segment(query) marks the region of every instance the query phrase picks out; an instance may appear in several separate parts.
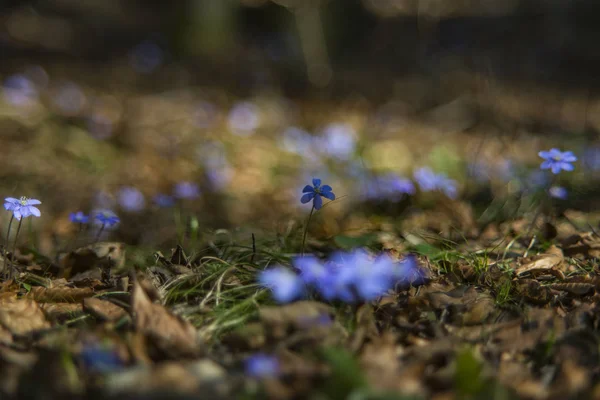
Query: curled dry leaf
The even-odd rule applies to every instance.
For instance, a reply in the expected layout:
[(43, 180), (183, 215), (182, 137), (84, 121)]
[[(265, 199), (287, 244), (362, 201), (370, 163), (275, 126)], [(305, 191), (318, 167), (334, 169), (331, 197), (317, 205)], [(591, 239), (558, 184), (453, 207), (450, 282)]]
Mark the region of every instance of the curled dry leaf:
[(570, 294), (578, 296), (584, 296), (589, 295), (594, 293), (595, 289), (593, 284), (589, 283), (555, 283), (548, 286), (555, 290), (564, 291)]
[(14, 335), (24, 335), (34, 331), (50, 328), (50, 324), (46, 319), (44, 314), (37, 303), (30, 299), (0, 298), (0, 324)]
[(564, 258), (561, 250), (555, 246), (552, 246), (547, 252), (530, 258), (515, 270), (515, 274), (519, 277), (526, 275), (532, 275), (534, 276), (542, 274), (550, 274), (561, 280), (565, 278), (564, 273), (559, 268), (563, 262)]
[(109, 301), (103, 300), (96, 298), (91, 297), (83, 300), (83, 309), (98, 318), (105, 321), (114, 322), (119, 320), (124, 316), (128, 315), (126, 311), (122, 308), (114, 304)]
[(291, 304), (279, 306), (267, 306), (259, 308), (259, 316), (261, 320), (268, 328), (269, 334), (276, 337), (283, 336), (291, 329), (304, 329), (313, 325), (317, 325), (322, 321), (326, 319), (330, 322), (333, 314), (333, 308), (325, 304), (314, 301), (299, 301)]
[(31, 288), (31, 290), (27, 296), (32, 298), (38, 302), (43, 303), (58, 303), (62, 302), (71, 303), (79, 303), (84, 299), (92, 296), (95, 294), (93, 288), (76, 288), (65, 286), (46, 288), (37, 286)]
[(135, 282), (133, 286), (132, 301), (132, 310), (135, 328), (147, 336), (162, 351), (167, 355), (174, 357), (183, 356), (191, 356), (197, 354), (199, 350), (196, 330), (189, 322), (171, 313), (161, 305), (152, 303), (139, 283)]
[(123, 267), (125, 258), (125, 244), (116, 242), (101, 242), (77, 249), (67, 254), (61, 258), (60, 262), (62, 270), (62, 276), (67, 278), (94, 269), (104, 270), (109, 269), (120, 269)]
[(46, 303), (39, 306), (50, 321), (63, 321), (77, 317), (83, 313), (83, 309), (81, 304), (73, 303)]

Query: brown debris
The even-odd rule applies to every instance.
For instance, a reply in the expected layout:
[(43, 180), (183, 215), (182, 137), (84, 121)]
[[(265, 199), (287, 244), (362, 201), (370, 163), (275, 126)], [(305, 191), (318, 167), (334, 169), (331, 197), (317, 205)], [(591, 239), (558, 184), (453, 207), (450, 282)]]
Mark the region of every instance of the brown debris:
[(133, 288), (131, 309), (134, 321), (134, 325), (137, 330), (145, 334), (162, 352), (171, 357), (181, 357), (192, 356), (198, 354), (200, 350), (196, 329), (187, 321), (171, 313), (159, 304), (152, 303), (144, 291), (139, 284), (135, 281)]
[(110, 322), (115, 322), (128, 315), (126, 311), (122, 308), (108, 301), (91, 297), (93, 298), (87, 298), (83, 300), (83, 310), (90, 313), (96, 317), (102, 320)]
[(0, 298), (0, 324), (14, 335), (24, 335), (39, 330), (50, 328), (50, 323), (47, 321), (43, 312), (35, 300), (27, 299)]

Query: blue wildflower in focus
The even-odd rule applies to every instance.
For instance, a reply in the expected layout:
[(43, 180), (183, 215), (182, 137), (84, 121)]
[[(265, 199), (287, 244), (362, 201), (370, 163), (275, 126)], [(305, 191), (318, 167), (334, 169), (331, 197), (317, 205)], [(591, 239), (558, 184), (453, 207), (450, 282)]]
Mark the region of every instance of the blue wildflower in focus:
[(261, 272), (258, 279), (260, 284), (270, 289), (275, 300), (280, 303), (287, 303), (301, 297), (304, 291), (304, 285), (299, 276), (283, 267), (278, 267)]
[(3, 96), (5, 101), (15, 106), (29, 106), (35, 103), (38, 98), (38, 92), (33, 82), (27, 77), (25, 75), (17, 74), (8, 77), (3, 83)]
[(78, 212), (70, 214), (69, 218), (71, 222), (81, 224), (87, 224), (89, 221), (89, 216), (85, 215), (82, 211), (78, 211)]
[(422, 191), (426, 192), (431, 191), (441, 191), (448, 197), (452, 199), (456, 198), (458, 191), (457, 186), (457, 182), (449, 178), (443, 174), (436, 174), (429, 168), (425, 167), (416, 170), (414, 173), (414, 177)]
[(551, 197), (563, 200), (566, 200), (568, 196), (568, 192), (566, 188), (559, 186), (553, 186), (549, 189), (549, 193)]
[(103, 373), (112, 372), (121, 368), (124, 367), (124, 362), (114, 350), (97, 344), (86, 345), (80, 353), (79, 356), (81, 362), (84, 368), (89, 371), (95, 373)]
[(181, 199), (194, 199), (200, 197), (200, 190), (198, 185), (192, 182), (184, 181), (185, 182), (180, 182), (175, 185), (174, 192), (174, 196)]
[(12, 211), (13, 215), (17, 220), (21, 220), (21, 218), (26, 218), (30, 216), (40, 217), (41, 214), (38, 208), (33, 206), (41, 204), (39, 200), (22, 197), (19, 199), (9, 197), (5, 199), (4, 208), (9, 211)]
[(570, 171), (574, 170), (574, 166), (570, 163), (577, 161), (577, 157), (570, 151), (563, 152), (553, 147), (550, 151), (541, 151), (537, 154), (545, 160), (540, 166), (541, 169), (550, 169), (553, 174), (558, 174), (561, 170)]
[(347, 124), (338, 123), (334, 123), (327, 126), (324, 130), (320, 139), (321, 150), (329, 155), (339, 159), (346, 160), (350, 158), (354, 153), (356, 146), (356, 132), (353, 127)]
[(120, 221), (119, 217), (116, 214), (109, 210), (100, 210), (102, 211), (97, 211), (94, 216), (94, 218), (95, 222), (104, 226), (110, 227), (115, 225), (119, 223)]
[(132, 68), (141, 73), (148, 74), (155, 70), (163, 63), (164, 57), (164, 52), (160, 46), (152, 41), (148, 40), (140, 43), (132, 50), (129, 57)]
[(312, 182), (314, 186), (306, 185), (302, 191), (304, 194), (301, 198), (301, 203), (305, 204), (312, 200), (313, 200), (313, 207), (318, 211), (322, 206), (322, 201), (321, 197), (324, 197), (330, 200), (335, 200), (335, 195), (332, 191), (332, 187), (328, 185), (321, 186), (321, 179), (313, 178)]
[(119, 190), (118, 197), (118, 201), (121, 208), (127, 211), (132, 212), (138, 212), (144, 209), (145, 205), (145, 200), (144, 196), (140, 190), (134, 187), (124, 187)]
[(280, 367), (278, 359), (276, 357), (263, 354), (256, 354), (246, 359), (245, 364), (245, 374), (253, 378), (270, 378), (278, 376), (280, 372)]
[(228, 117), (228, 125), (231, 132), (239, 136), (251, 136), (260, 124), (260, 118), (259, 109), (255, 104), (245, 101), (244, 102), (240, 102), (234, 105), (230, 111)]
[(158, 206), (162, 208), (167, 208), (171, 207), (175, 205), (175, 199), (171, 196), (164, 194), (157, 194), (154, 198), (154, 203)]

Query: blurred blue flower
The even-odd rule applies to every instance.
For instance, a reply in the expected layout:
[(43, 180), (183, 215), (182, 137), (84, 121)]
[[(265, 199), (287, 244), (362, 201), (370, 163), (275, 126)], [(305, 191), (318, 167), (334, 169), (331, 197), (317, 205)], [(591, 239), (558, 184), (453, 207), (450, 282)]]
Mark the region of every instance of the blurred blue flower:
[(266, 270), (261, 272), (258, 279), (260, 284), (270, 289), (275, 300), (280, 303), (287, 303), (301, 297), (304, 291), (304, 284), (298, 275), (282, 267), (278, 267)]
[(577, 157), (570, 151), (563, 152), (555, 148), (553, 148), (548, 151), (541, 151), (537, 154), (545, 160), (540, 166), (541, 169), (550, 169), (553, 174), (558, 174), (561, 170), (570, 171), (574, 170), (574, 166), (570, 163), (577, 161)]
[(568, 192), (566, 188), (559, 186), (553, 186), (549, 189), (549, 193), (551, 197), (563, 200), (566, 200), (568, 196)]
[(138, 212), (144, 209), (145, 205), (145, 200), (144, 196), (140, 190), (134, 187), (124, 187), (119, 190), (118, 195), (118, 201), (122, 209), (131, 212)]
[(385, 174), (387, 175), (372, 177), (366, 177), (365, 182), (366, 189), (364, 195), (365, 198), (371, 200), (388, 200), (396, 202), (402, 199), (404, 195), (413, 195), (416, 191), (414, 184), (411, 180), (392, 173)]
[(333, 157), (344, 160), (350, 159), (354, 153), (356, 146), (356, 132), (353, 127), (347, 124), (337, 123), (333, 123), (325, 127), (319, 141), (320, 141), (320, 150)]
[(158, 68), (164, 62), (164, 52), (160, 46), (154, 42), (149, 40), (147, 40), (140, 43), (132, 49), (129, 56), (130, 64), (138, 73), (149, 74)]
[(278, 359), (276, 357), (264, 354), (260, 354), (251, 355), (245, 362), (245, 374), (253, 378), (270, 378), (278, 376), (280, 372), (280, 367)]
[(5, 101), (15, 106), (29, 106), (35, 103), (38, 99), (38, 91), (34, 83), (24, 75), (20, 74), (12, 75), (5, 79), (3, 83), (3, 96)]
[(41, 204), (39, 200), (22, 197), (18, 199), (9, 197), (10, 198), (5, 198), (4, 206), (7, 211), (12, 211), (13, 215), (17, 220), (21, 220), (21, 218), (26, 218), (30, 216), (40, 217), (41, 215), (40, 210), (36, 207), (33, 206)]
[(94, 215), (94, 219), (97, 224), (104, 225), (110, 227), (115, 225), (119, 223), (120, 221), (119, 217), (116, 214), (109, 210), (99, 210), (101, 211), (96, 211)]
[(312, 200), (313, 200), (313, 207), (318, 211), (322, 206), (322, 201), (321, 197), (324, 197), (330, 200), (335, 200), (335, 195), (332, 191), (332, 187), (328, 185), (321, 186), (321, 179), (313, 178), (312, 182), (314, 186), (307, 185), (304, 187), (302, 192), (305, 193), (301, 198), (301, 203), (305, 204)]
[(233, 106), (228, 115), (228, 125), (231, 132), (239, 136), (251, 136), (260, 124), (260, 109), (254, 104), (247, 101), (237, 103)]
[[(391, 278), (393, 265), (392, 261), (387, 255), (383, 255), (373, 258), (362, 250), (356, 250), (350, 253), (335, 254), (332, 261), (342, 266), (337, 271), (335, 278), (335, 283), (337, 287), (343, 287), (344, 291), (336, 293), (341, 300), (346, 301), (371, 301), (383, 295), (386, 291), (392, 287), (392, 282)], [(351, 292), (351, 296), (347, 295)]]
[(582, 157), (582, 164), (584, 168), (592, 171), (596, 171), (600, 170), (600, 148), (596, 147), (592, 147), (590, 148), (586, 148)]
[(84, 368), (88, 371), (95, 373), (103, 373), (112, 372), (125, 366), (124, 362), (115, 350), (106, 347), (99, 344), (90, 344), (83, 347), (82, 351), (80, 352), (79, 357)]
[(418, 168), (414, 173), (414, 177), (422, 191), (426, 192), (435, 190), (443, 192), (448, 198), (455, 199), (458, 193), (457, 182), (440, 173), (439, 174), (435, 173), (428, 167)]
[(113, 135), (114, 124), (112, 120), (104, 114), (98, 112), (94, 112), (86, 118), (86, 123), (87, 129), (91, 136), (99, 140), (104, 140), (108, 138)]
[(280, 147), (284, 150), (288, 152), (304, 156), (306, 154), (311, 152), (315, 142), (313, 136), (309, 133), (295, 126), (289, 127), (283, 132), (279, 141)]
[(196, 127), (205, 129), (213, 126), (216, 120), (217, 116), (217, 107), (213, 104), (206, 101), (202, 101), (197, 103), (194, 109), (193, 116), (193, 120)]
[(73, 82), (65, 82), (58, 87), (52, 99), (53, 103), (60, 113), (69, 116), (75, 116), (80, 114), (86, 104), (87, 100), (86, 96), (80, 87)]
[(203, 165), (205, 169), (205, 174), (210, 184), (211, 188), (218, 190), (223, 189), (232, 179), (234, 172), (227, 158), (227, 155), (225, 147), (222, 142), (212, 141), (204, 144), (197, 150), (197, 158)]
[(174, 190), (174, 197), (182, 199), (194, 199), (200, 197), (200, 190), (198, 185), (192, 182), (187, 181), (183, 181), (176, 184)]
[(164, 194), (160, 193), (162, 194), (157, 194), (154, 198), (154, 203), (160, 207), (163, 208), (167, 208), (171, 207), (175, 205), (175, 199), (171, 196)]
[(85, 215), (82, 211), (78, 211), (78, 212), (70, 214), (69, 218), (71, 222), (81, 224), (87, 224), (89, 221), (89, 216)]
[(425, 277), (425, 273), (421, 269), (415, 256), (413, 255), (409, 255), (400, 261), (394, 263), (391, 272), (391, 277), (393, 286), (400, 285), (406, 286), (407, 285), (419, 285), (424, 283)]

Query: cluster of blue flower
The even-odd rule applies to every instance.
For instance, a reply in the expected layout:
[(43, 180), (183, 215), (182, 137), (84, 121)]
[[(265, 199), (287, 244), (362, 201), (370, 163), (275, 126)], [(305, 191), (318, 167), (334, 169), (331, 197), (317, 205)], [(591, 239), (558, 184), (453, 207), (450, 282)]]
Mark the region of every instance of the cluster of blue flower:
[(263, 271), (259, 277), (259, 282), (270, 289), (275, 300), (281, 303), (289, 302), (306, 296), (311, 289), (323, 299), (329, 301), (338, 300), (350, 303), (365, 301), (371, 301), (381, 296), (397, 285), (409, 281), (413, 282), (419, 277), (418, 264), (413, 256), (408, 256), (401, 261), (395, 262), (386, 254), (372, 256), (365, 251), (360, 249), (350, 252), (340, 252), (333, 254), (329, 260), (324, 262), (313, 256), (307, 256), (299, 257), (293, 260), (293, 265), (300, 273), (294, 272), (287, 268), (280, 266)]

